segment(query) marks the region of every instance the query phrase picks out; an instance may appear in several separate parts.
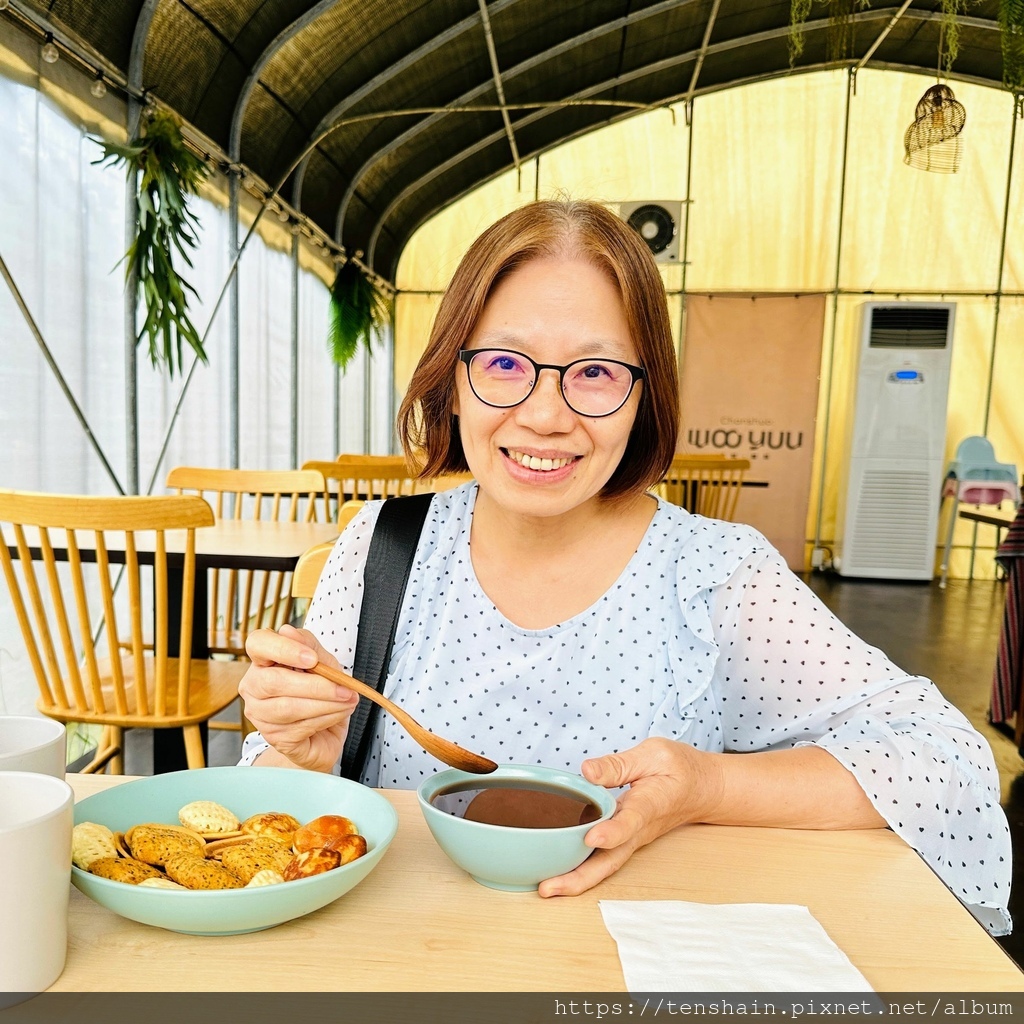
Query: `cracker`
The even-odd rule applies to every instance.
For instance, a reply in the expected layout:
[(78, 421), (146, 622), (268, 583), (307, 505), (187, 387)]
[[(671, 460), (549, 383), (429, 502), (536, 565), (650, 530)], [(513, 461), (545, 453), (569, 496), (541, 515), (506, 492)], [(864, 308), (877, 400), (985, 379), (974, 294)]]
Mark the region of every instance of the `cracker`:
[(181, 825), (205, 835), (211, 835), (234, 832), (239, 829), (240, 821), (234, 813), (222, 805), (213, 801), (199, 800), (185, 805), (177, 812)]
[(272, 839), (266, 838), (254, 838), (247, 842), (229, 847), (222, 852), (221, 859), (223, 866), (240, 878), (247, 885), (256, 874), (265, 869), (271, 869), (282, 874), (292, 858), (287, 847)]
[(274, 839), (291, 848), (294, 834), (300, 827), (300, 822), (292, 815), (280, 812), (266, 812), (254, 815), (242, 822), (240, 826), (242, 832), (252, 835)]
[(113, 832), (104, 825), (92, 822), (83, 822), (74, 826), (72, 834), (72, 862), (79, 868), (87, 870), (92, 862), (104, 858), (116, 858), (118, 854)]
[(105, 857), (92, 862), (89, 869), (90, 873), (112, 880), (132, 884), (138, 884), (148, 878), (156, 878), (163, 877), (160, 871), (151, 865), (131, 858)]
[(185, 890), (183, 886), (165, 877), (149, 877), (138, 883), (139, 887), (158, 888), (164, 889)]
[(218, 863), (193, 853), (183, 853), (171, 857), (166, 864), (166, 870), (169, 877), (189, 890), (214, 890), (243, 888), (243, 883), (239, 878)]
[(283, 883), (284, 879), (281, 873), (272, 869), (267, 868), (256, 873), (249, 881), (246, 887), (260, 887)]
[(137, 825), (127, 832), (125, 838), (134, 858), (153, 865), (163, 866), (172, 857), (179, 854), (190, 853), (202, 856), (204, 844), (202, 838), (187, 829), (155, 824)]

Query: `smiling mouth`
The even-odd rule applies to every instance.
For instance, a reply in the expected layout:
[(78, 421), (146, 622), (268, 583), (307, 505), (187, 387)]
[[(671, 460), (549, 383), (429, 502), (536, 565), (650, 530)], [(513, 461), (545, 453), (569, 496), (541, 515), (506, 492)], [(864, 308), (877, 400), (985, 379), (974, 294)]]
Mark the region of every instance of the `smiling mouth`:
[(502, 452), (508, 457), (525, 468), (537, 471), (548, 472), (562, 468), (567, 465), (578, 460), (581, 456), (569, 456), (558, 458), (539, 458), (510, 448), (501, 448)]

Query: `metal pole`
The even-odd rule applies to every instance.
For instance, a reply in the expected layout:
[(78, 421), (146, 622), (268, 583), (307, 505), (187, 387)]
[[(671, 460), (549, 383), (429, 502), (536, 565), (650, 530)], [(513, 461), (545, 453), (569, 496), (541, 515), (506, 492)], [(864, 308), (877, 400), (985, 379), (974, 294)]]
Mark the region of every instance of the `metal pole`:
[(61, 372), (8, 268), (6, 263), (0, 254), (0, 274), (5, 280), (34, 338), (87, 437), (118, 492), (123, 495), (125, 491), (102, 450), (70, 388)]
[(372, 398), (372, 386), (373, 382), (372, 367), (372, 361), (369, 346), (364, 351), (363, 375), (364, 383), (363, 426), (363, 451), (368, 454), (371, 452), (371, 419), (373, 403)]
[[(1005, 253), (1008, 230), (1008, 223), (1015, 150), (1018, 99), (1015, 95), (1012, 106), (1011, 132), (1004, 205), (1004, 210), (998, 268), (994, 315), (982, 433), (987, 436), (990, 417), (998, 332), (1005, 265)], [(971, 550), (968, 579), (973, 579), (973, 574), (977, 547), (978, 523), (974, 522), (972, 531)], [(952, 515), (957, 515), (955, 506)]]
[(846, 178), (847, 172), (851, 100), (854, 81), (854, 73), (851, 68), (848, 73), (845, 108), (840, 193), (837, 215), (838, 221), (834, 280), (832, 292), (832, 321), (827, 352), (827, 382), (826, 386), (821, 455), (814, 542), (814, 550), (821, 547), (821, 533), (826, 473), (834, 365), (834, 354), (837, 329), (837, 318), (841, 264)]
[(334, 364), (333, 385), (333, 440), (335, 452), (340, 454), (341, 450), (340, 398), (341, 382), (341, 372), (337, 364)]
[[(239, 276), (237, 272), (230, 274), (229, 297), (229, 468), (239, 468)], [(238, 230), (239, 173), (233, 167), (229, 171), (229, 226), (228, 250), (229, 260), (233, 269), (239, 256)]]
[(293, 234), (292, 239), (291, 320), (291, 395), (290, 418), (290, 464), (293, 469), (298, 469), (298, 403), (299, 381), (299, 283), (300, 279), (299, 256), (299, 234)]
[[(139, 417), (137, 387), (137, 330), (138, 274), (136, 268), (130, 268), (126, 276), (123, 307), (124, 337), (124, 377), (127, 485), (129, 494), (139, 494)], [(133, 169), (132, 173), (126, 176), (124, 233), (126, 251), (134, 244), (137, 227), (137, 189), (138, 171)], [(137, 136), (141, 118), (142, 104), (129, 94), (127, 106), (127, 132), (129, 140)]]

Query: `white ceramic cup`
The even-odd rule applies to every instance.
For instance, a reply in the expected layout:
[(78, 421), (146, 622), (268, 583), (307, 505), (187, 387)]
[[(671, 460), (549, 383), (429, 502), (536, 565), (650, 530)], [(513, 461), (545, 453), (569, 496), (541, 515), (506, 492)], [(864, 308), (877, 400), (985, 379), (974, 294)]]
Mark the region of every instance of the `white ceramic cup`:
[(61, 779), (65, 777), (67, 739), (65, 724), (48, 718), (31, 716), (0, 716), (0, 771), (20, 771), (44, 774)]
[(61, 779), (32, 772), (0, 771), (0, 951), (0, 993), (35, 993), (44, 991), (60, 976), (66, 959), (74, 796), (70, 786)]

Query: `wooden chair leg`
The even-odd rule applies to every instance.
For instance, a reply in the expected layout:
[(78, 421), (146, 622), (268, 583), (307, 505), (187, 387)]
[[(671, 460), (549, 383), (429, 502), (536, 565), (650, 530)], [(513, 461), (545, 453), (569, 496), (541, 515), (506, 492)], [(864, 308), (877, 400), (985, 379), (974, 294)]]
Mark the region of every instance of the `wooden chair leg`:
[(116, 752), (109, 762), (109, 770), (111, 774), (118, 775), (124, 775), (124, 757), (123, 753), (124, 745), (124, 731), (121, 727), (109, 726), (109, 741), (110, 745), (116, 748)]
[(183, 726), (183, 732), (187, 764), (189, 769), (196, 769), (205, 767), (205, 760), (200, 729), (199, 725)]

